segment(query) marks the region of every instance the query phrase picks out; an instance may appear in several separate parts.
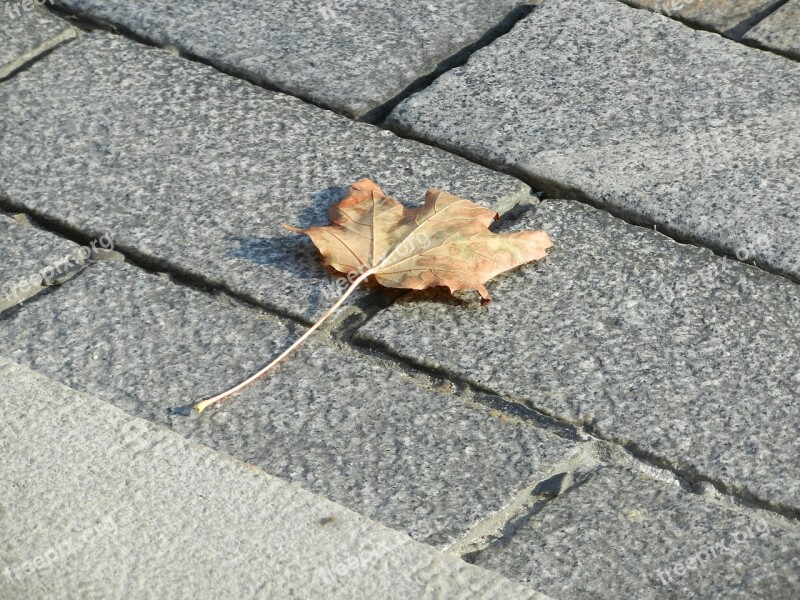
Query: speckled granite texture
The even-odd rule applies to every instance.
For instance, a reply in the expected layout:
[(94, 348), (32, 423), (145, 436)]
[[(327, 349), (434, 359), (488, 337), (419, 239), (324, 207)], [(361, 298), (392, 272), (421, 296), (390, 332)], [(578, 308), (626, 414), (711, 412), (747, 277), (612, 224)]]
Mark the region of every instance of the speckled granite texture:
[(218, 409), (196, 416), (186, 405), (231, 386), (264, 365), (299, 334), (294, 329), (245, 309), (236, 309), (208, 296), (121, 263), (98, 263), (53, 294), (25, 307), (0, 327), (0, 354), (112, 403), (132, 414), (162, 423), (193, 440), (225, 452), (339, 502), (359, 512), (435, 545), (451, 544), (476, 521), (504, 506), (520, 489), (546, 476), (550, 468), (573, 452), (577, 445), (531, 425), (452, 395), (452, 390), (433, 390), (383, 364), (313, 341), (285, 362), (276, 372)]
[(587, 482), (553, 501), (518, 530), (507, 545), (490, 548), (473, 558), (475, 563), (524, 581), (536, 581), (539, 589), (555, 598), (604, 599), (634, 598), (645, 600), (680, 598), (701, 600), (768, 598), (772, 600), (793, 600), (800, 589), (800, 531), (794, 523), (767, 513), (744, 510), (684, 491), (677, 484), (653, 479), (645, 472), (604, 466)]
[(0, 427), (0, 480), (0, 554), (0, 597), (11, 600), (156, 597), (223, 598), (332, 598), (368, 600), (374, 598), (454, 598), (491, 600), (495, 598), (547, 600), (523, 586), (434, 550), (320, 497), (124, 413), (99, 400), (79, 393), (0, 357), (0, 407), (3, 417)]
[(767, 48), (786, 55), (800, 61), (800, 0), (789, 0), (789, 1), (750, 30), (749, 29), (743, 40), (756, 43), (762, 47)]
[(632, 226), (590, 207), (569, 201), (546, 201), (525, 215), (512, 229), (546, 229), (557, 246), (542, 264), (522, 268), (496, 279), (488, 288), (495, 300), (484, 309), (411, 293), (371, 320), (357, 335), (368, 345), (380, 344), (409, 361), (442, 370), (576, 424), (585, 424), (598, 434), (650, 454), (696, 476), (711, 479), (774, 504), (800, 510), (800, 417), (797, 410), (800, 381), (800, 286), (741, 263), (716, 257), (710, 251), (677, 243), (653, 231)]
[(388, 123), (407, 133), (497, 164), (512, 167), (556, 197), (582, 197), (639, 223), (656, 224), (680, 238), (691, 240), (800, 280), (800, 238), (797, 234), (800, 210), (800, 160), (800, 64), (774, 54), (751, 48), (613, 0), (547, 0), (508, 34), (472, 56), (466, 66), (448, 72), (422, 92), (407, 99), (394, 110)]
[(77, 31), (67, 23), (36, 7), (33, 0), (0, 0), (0, 79), (4, 78), (40, 54), (77, 35)]
[(528, 187), (519, 181), (366, 124), (358, 124), (287, 96), (268, 92), (195, 63), (106, 34), (86, 34), (0, 87), (0, 189), (14, 207), (43, 215), (92, 236), (109, 230), (118, 247), (149, 263), (194, 277), (295, 317), (311, 320), (328, 308), (341, 292), (330, 293), (334, 282), (308, 239), (282, 229), (283, 222), (300, 227), (327, 223), (327, 207), (343, 197), (349, 184), (367, 175), (402, 202), (421, 204), (427, 187), (437, 187), (502, 211), (528, 197)]
[(494, 0), (490, 2), (465, 2), (458, 0), (384, 2), (380, 0), (269, 0), (224, 2), (224, 9), (217, 0), (196, 0), (176, 3), (168, 0), (57, 0), (58, 6), (99, 21), (116, 25), (160, 45), (170, 46), (199, 57), (225, 70), (336, 110), (353, 117), (361, 117), (392, 99), (419, 78), (434, 72), (439, 63), (456, 55), (464, 48), (479, 41), (508, 19), (512, 21), (524, 10), (522, 0)]

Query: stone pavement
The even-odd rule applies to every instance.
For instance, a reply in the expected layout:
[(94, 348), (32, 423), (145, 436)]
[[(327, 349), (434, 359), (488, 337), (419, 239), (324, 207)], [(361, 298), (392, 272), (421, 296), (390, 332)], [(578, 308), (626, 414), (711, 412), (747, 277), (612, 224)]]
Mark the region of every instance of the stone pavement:
[(170, 46), (258, 84), (274, 88), (352, 117), (371, 121), (385, 114), (384, 105), (401, 94), (410, 92), (424, 81), (462, 60), (473, 48), (507, 30), (527, 10), (521, 0), (496, 0), (492, 2), (465, 3), (458, 0), (440, 0), (434, 3), (412, 2), (399, 3), (350, 0), (325, 0), (311, 3), (292, 0), (270, 1), (268, 11), (262, 2), (232, 2), (223, 7), (215, 0), (198, 0), (178, 3), (167, 0), (128, 0), (109, 2), (102, 0), (56, 0), (57, 5), (96, 21), (111, 24), (160, 46)]
[(3, 598), (272, 597), (371, 599), (377, 597), (545, 599), (528, 588), (425, 546), (322, 498), (240, 462), (195, 444), (1, 358), (0, 373), (3, 377), (0, 401), (4, 417), (0, 448), (5, 458), (0, 467), (4, 559), (9, 560), (0, 579), (0, 594)]
[(773, 50), (791, 57), (800, 61), (800, 0), (790, 0), (745, 34), (744, 40), (755, 44), (761, 47)]
[[(0, 598), (254, 597), (349, 598), (797, 598), (800, 593), (800, 175), (800, 68), (797, 63), (797, 2), (643, 2), (544, 0), (532, 8), (511, 0), (493, 3), (332, 1), (257, 3), (61, 0), (30, 2), (3, 2), (0, 23), (0, 481)], [(275, 371), (231, 401), (197, 416), (190, 405), (243, 379), (288, 345), (339, 296), (334, 279), (308, 241), (279, 227), (319, 225), (350, 183), (367, 175), (407, 205), (419, 203), (427, 187), (438, 187), (499, 211), (501, 232), (544, 227), (556, 245), (548, 258), (490, 281), (491, 305), (434, 291), (409, 293), (366, 287), (339, 316)]]
[(3, 0), (0, 4), (1, 15), (0, 26), (0, 79), (4, 78), (30, 61), (40, 56), (63, 42), (76, 36), (78, 31), (67, 23), (35, 8), (34, 3), (23, 0)]
[(587, 200), (639, 224), (656, 225), (674, 237), (703, 245), (800, 280), (800, 240), (798, 236), (800, 179), (800, 140), (796, 134), (800, 115), (800, 63), (731, 42), (715, 34), (694, 30), (648, 11), (634, 10), (615, 0), (600, 0), (588, 4), (577, 0), (548, 0), (507, 34), (474, 55), (466, 66), (447, 72), (426, 90), (402, 102), (388, 119), (395, 129), (491, 164), (507, 167), (551, 195)]
[(715, 0), (623, 0), (628, 4), (658, 12), (701, 28), (717, 32), (731, 39), (739, 40), (757, 24), (769, 19), (769, 15), (781, 6), (786, 0), (740, 0), (735, 2)]

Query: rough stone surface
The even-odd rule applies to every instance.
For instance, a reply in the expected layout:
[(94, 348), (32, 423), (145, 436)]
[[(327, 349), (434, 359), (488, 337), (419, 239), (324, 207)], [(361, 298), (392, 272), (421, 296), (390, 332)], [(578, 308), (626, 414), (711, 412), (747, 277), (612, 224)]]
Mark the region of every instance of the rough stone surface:
[(790, 0), (788, 2), (749, 31), (744, 38), (746, 41), (753, 42), (770, 49), (787, 55), (800, 61), (800, 0)]
[(246, 309), (229, 307), (210, 297), (120, 263), (97, 263), (50, 296), (23, 308), (0, 328), (0, 347), (4, 356), (110, 402), (131, 413), (168, 426), (187, 437), (234, 456), (428, 542), (443, 546), (452, 543), (478, 520), (503, 507), (521, 489), (540, 478), (575, 450), (575, 443), (441, 390), (428, 389), (385, 365), (318, 343), (311, 343), (288, 360), (269, 377), (216, 410), (197, 415), (185, 405), (229, 387), (255, 371), (296, 337), (297, 332)]
[(696, 30), (644, 10), (637, 10), (616, 1), (547, 0), (508, 34), (472, 56), (468, 64), (445, 74), (424, 91), (405, 100), (392, 112), (390, 123), (411, 134), (489, 161), (513, 167), (553, 194), (585, 198), (640, 223), (658, 224), (681, 238), (692, 240), (800, 279), (800, 237), (796, 236), (800, 213), (800, 155), (800, 63), (729, 41), (715, 34)]
[(772, 600), (793, 600), (800, 589), (800, 531), (796, 524), (766, 512), (745, 511), (682, 490), (678, 485), (652, 479), (647, 474), (606, 466), (587, 482), (553, 501), (514, 534), (507, 545), (483, 551), (474, 560), (478, 564), (524, 581), (535, 581), (537, 588), (554, 597), (604, 599), (632, 598), (643, 599), (690, 598), (695, 599), (768, 598)]
[(518, 398), (553, 416), (589, 426), (598, 434), (653, 455), (682, 470), (778, 505), (800, 508), (800, 416), (796, 408), (800, 399), (800, 285), (741, 263), (714, 256), (710, 251), (677, 243), (649, 229), (631, 226), (602, 212), (572, 201), (546, 201), (525, 215), (512, 229), (546, 229), (557, 246), (543, 263), (514, 270), (488, 286), (495, 300), (486, 308), (445, 301), (434, 296), (409, 294), (370, 320), (357, 337), (369, 345), (381, 344), (412, 362), (445, 371), (509, 398)]
[(111, 2), (104, 0), (57, 0), (58, 5), (90, 17), (120, 26), (160, 45), (172, 46), (204, 59), (224, 69), (356, 117), (360, 117), (391, 100), (417, 79), (435, 71), (438, 64), (479, 40), (524, 3), (520, 0), (465, 3), (459, 0), (442, 0), (435, 2), (384, 2), (376, 0), (324, 0), (312, 3), (293, 0), (262, 2), (230, 2), (222, 11), (217, 0), (199, 0), (177, 3), (167, 0), (130, 0)]
[(57, 220), (92, 237), (109, 230), (118, 248), (160, 268), (194, 277), (295, 317), (310, 319), (320, 315), (341, 294), (308, 239), (282, 229), (283, 222), (302, 227), (327, 223), (327, 207), (343, 197), (350, 183), (368, 175), (398, 200), (420, 204), (428, 187), (437, 187), (502, 211), (528, 195), (529, 189), (519, 181), (366, 124), (359, 124), (286, 96), (269, 92), (195, 63), (106, 34), (86, 34), (0, 87), (0, 189), (11, 205)]
[(4, 457), (0, 465), (0, 570), (0, 597), (7, 599), (190, 597), (195, 598), (464, 598), (544, 598), (529, 589), (412, 540), (318, 496), (126, 414), (101, 401), (77, 392), (0, 358), (0, 411), (0, 451)]
[(718, 32), (730, 38), (738, 40), (747, 30), (764, 17), (781, 0), (623, 0), (625, 3), (657, 12)]
[(0, 0), (0, 78), (6, 77), (28, 61), (65, 40), (77, 36), (77, 31), (72, 27), (35, 6), (34, 2)]
[(27, 225), (21, 224), (7, 216), (0, 214), (0, 312), (29, 298), (41, 291), (48, 285), (61, 282), (69, 278), (85, 263), (89, 253), (84, 251), (77, 244)]

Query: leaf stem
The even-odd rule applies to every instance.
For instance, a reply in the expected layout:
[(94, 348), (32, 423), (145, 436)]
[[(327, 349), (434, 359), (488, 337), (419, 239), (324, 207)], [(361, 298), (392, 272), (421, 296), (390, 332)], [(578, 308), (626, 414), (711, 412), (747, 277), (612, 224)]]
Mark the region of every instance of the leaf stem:
[(299, 346), (329, 317), (334, 313), (362, 282), (375, 273), (375, 269), (369, 269), (354, 280), (348, 288), (336, 302), (299, 338), (276, 358), (261, 370), (232, 388), (211, 398), (202, 401), (194, 405), (194, 409), (200, 414), (207, 408), (241, 391), (262, 377), (282, 360)]

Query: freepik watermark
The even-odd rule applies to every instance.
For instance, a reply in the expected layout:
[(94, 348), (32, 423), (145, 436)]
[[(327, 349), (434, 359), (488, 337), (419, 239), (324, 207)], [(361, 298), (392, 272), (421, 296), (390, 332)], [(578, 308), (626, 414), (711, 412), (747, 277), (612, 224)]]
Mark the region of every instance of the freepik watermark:
[(54, 0), (22, 0), (19, 2), (7, 2), (5, 7), (7, 15), (12, 19), (20, 17), (23, 12), (30, 12), (36, 6), (42, 6), (46, 4), (54, 5)]
[(755, 519), (744, 528), (737, 530), (731, 535), (728, 543), (721, 541), (716, 542), (691, 555), (684, 559), (673, 562), (668, 568), (656, 570), (656, 574), (662, 585), (671, 585), (677, 582), (689, 572), (702, 570), (710, 562), (724, 555), (730, 555), (734, 553), (734, 548), (751, 543), (758, 538), (769, 535), (770, 531), (768, 523), (761, 517)]
[[(375, 262), (379, 264), (390, 257), (399, 261), (406, 259), (427, 249), (431, 246), (431, 238), (425, 231), (415, 232), (414, 237), (409, 237), (396, 247), (380, 256)], [(355, 280), (370, 268), (365, 265), (361, 265), (357, 268), (352, 270), (345, 276), (341, 276), (336, 279), (321, 286), (321, 296), (328, 301), (336, 301)]]
[(318, 569), (312, 577), (312, 589), (330, 589), (339, 587), (350, 574), (357, 572), (362, 573), (370, 569), (377, 569), (376, 565), (390, 555), (397, 552), (405, 542), (399, 543), (393, 540), (379, 540), (374, 546), (352, 555), (333, 558), (326, 567)]
[(330, 20), (336, 18), (340, 12), (353, 7), (354, 3), (354, 0), (324, 0), (321, 5), (317, 7), (318, 12), (319, 12), (324, 20)]
[(97, 239), (92, 241), (88, 247), (80, 247), (54, 263), (46, 266), (39, 271), (16, 281), (6, 284), (0, 293), (0, 297), (8, 303), (13, 302), (14, 298), (24, 297), (41, 285), (48, 286), (75, 267), (83, 263), (101, 250), (111, 252), (115, 247), (110, 233), (105, 233)]
[(54, 568), (58, 563), (68, 559), (103, 537), (116, 534), (118, 529), (114, 519), (110, 516), (106, 516), (97, 524), (69, 538), (65, 539), (36, 556), (15, 566), (6, 566), (3, 570), (3, 574), (10, 583), (15, 584), (33, 575)]

